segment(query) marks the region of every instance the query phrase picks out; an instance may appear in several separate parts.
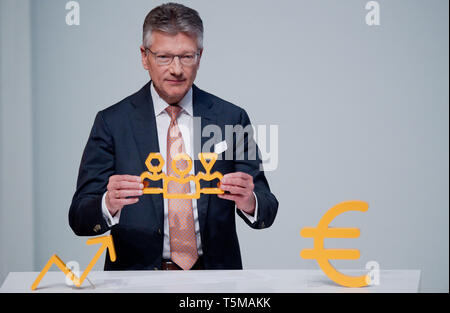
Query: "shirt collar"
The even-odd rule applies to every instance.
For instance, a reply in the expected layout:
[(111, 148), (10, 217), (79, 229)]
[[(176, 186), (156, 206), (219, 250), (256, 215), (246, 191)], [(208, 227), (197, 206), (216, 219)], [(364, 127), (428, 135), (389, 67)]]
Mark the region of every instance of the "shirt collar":
[[(164, 112), (165, 112), (165, 110), (169, 105), (166, 101), (161, 98), (154, 87), (153, 82), (151, 82), (150, 86), (153, 103), (155, 112), (155, 116), (157, 116)], [(192, 86), (178, 104), (182, 109), (182, 111), (184, 111), (188, 114), (192, 116), (193, 116), (193, 107)]]

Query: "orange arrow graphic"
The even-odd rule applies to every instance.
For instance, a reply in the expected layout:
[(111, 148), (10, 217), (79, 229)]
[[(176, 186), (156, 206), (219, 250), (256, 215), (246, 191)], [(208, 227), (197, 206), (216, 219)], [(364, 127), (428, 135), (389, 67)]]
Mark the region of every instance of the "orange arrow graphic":
[(114, 263), (116, 259), (116, 255), (113, 241), (111, 235), (107, 235), (109, 236), (104, 236), (92, 238), (87, 240), (86, 244), (90, 245), (97, 244), (101, 243), (101, 246), (93, 258), (90, 262), (85, 270), (79, 278), (73, 273), (59, 257), (55, 254), (51, 257), (42, 270), (34, 282), (31, 287), (32, 290), (35, 290), (42, 279), (54, 263), (72, 282), (73, 282), (75, 286), (80, 287), (85, 279), (104, 251), (107, 247), (109, 249), (110, 259)]

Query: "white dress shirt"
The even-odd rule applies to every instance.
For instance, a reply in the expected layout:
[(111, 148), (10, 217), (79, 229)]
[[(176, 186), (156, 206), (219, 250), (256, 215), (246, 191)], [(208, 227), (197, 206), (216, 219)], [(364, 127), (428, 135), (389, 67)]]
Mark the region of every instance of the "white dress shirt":
[[(192, 87), (178, 104), (182, 109), (177, 119), (178, 126), (182, 135), (186, 153), (194, 160), (192, 157), (194, 155), (193, 134), (193, 106)], [(166, 160), (167, 148), (167, 135), (170, 124), (170, 117), (165, 109), (169, 106), (159, 95), (156, 91), (152, 82), (150, 88), (154, 107), (157, 129), (160, 152), (164, 160)], [(170, 259), (170, 240), (168, 214), (168, 199), (164, 199), (164, 231), (163, 254), (163, 259)], [(200, 257), (203, 253), (202, 250), (197, 205), (197, 199), (192, 199), (193, 212), (198, 254)], [(120, 210), (113, 218), (107, 208), (105, 199), (106, 191), (102, 199), (102, 213), (109, 227), (119, 223), (120, 217)], [(243, 211), (244, 216), (252, 223), (256, 222), (258, 204), (255, 194), (256, 204), (254, 216), (252, 216)], [(195, 193), (195, 182), (190, 181), (191, 192)], [(192, 167), (189, 175), (195, 175), (194, 165)], [(166, 165), (162, 168), (162, 172), (166, 173)]]

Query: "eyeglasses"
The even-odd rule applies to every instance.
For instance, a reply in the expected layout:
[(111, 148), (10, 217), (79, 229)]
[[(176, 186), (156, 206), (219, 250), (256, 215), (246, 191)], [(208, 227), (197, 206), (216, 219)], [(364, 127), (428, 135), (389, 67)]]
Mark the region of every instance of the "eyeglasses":
[(196, 64), (197, 61), (200, 54), (201, 53), (189, 53), (182, 55), (174, 55), (163, 53), (156, 53), (147, 48), (146, 47), (145, 51), (149, 51), (155, 58), (156, 63), (159, 65), (170, 65), (173, 61), (175, 57), (178, 57), (181, 64), (188, 66), (192, 66), (192, 65)]

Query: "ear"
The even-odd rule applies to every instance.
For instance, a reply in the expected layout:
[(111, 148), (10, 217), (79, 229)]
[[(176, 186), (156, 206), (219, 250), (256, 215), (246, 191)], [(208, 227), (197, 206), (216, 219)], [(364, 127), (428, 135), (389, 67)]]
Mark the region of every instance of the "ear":
[(150, 68), (148, 57), (147, 53), (144, 46), (142, 44), (140, 47), (141, 56), (142, 60), (142, 64), (144, 68), (144, 69), (148, 71)]

